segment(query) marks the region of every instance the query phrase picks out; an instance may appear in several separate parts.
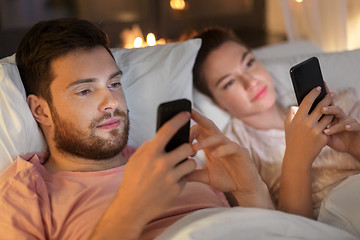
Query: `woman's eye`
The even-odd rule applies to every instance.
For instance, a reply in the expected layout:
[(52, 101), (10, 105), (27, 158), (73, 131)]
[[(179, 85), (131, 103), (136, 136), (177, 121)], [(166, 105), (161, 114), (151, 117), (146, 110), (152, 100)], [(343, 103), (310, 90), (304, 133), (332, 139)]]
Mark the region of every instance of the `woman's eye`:
[(232, 86), (235, 80), (231, 79), (233, 80), (230, 80), (225, 84), (223, 88), (224, 90), (231, 86), (231, 84)]
[(246, 65), (248, 66), (246, 67), (251, 67), (254, 63), (255, 62), (255, 58), (253, 58), (249, 60)]

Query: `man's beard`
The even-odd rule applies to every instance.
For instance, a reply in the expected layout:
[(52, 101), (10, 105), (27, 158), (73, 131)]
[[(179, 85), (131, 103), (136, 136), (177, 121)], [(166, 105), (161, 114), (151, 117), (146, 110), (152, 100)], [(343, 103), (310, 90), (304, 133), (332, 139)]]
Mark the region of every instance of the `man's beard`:
[(53, 117), (54, 127), (54, 140), (56, 147), (59, 151), (80, 157), (95, 160), (100, 160), (112, 158), (121, 152), (126, 147), (129, 133), (129, 121), (128, 114), (126, 114), (117, 109), (114, 112), (114, 117), (120, 117), (121, 124), (123, 125), (123, 132), (117, 128), (111, 130), (109, 139), (106, 139), (99, 136), (96, 136), (92, 130), (98, 124), (102, 121), (111, 117), (111, 113), (106, 113), (101, 117), (92, 121), (89, 127), (89, 132), (77, 128), (68, 121), (62, 119), (53, 107), (51, 111)]

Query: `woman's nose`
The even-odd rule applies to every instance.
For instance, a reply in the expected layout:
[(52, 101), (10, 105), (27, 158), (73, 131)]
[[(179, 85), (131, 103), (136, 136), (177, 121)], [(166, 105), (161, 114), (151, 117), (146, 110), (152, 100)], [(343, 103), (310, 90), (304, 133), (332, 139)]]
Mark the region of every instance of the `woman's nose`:
[(256, 86), (257, 83), (256, 82), (254, 78), (250, 75), (246, 73), (245, 73), (240, 76), (241, 80), (241, 82), (242, 82), (245, 89), (248, 89), (252, 87)]

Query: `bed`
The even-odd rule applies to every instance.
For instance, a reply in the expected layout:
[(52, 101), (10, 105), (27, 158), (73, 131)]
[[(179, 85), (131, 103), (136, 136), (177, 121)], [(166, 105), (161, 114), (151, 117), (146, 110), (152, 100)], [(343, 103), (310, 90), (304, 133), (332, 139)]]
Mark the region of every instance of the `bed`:
[[(130, 117), (130, 126), (129, 145), (137, 147), (144, 141), (154, 136), (156, 127), (156, 113), (157, 107), (161, 102), (182, 98), (186, 98), (192, 101), (194, 107), (215, 122), (218, 127), (223, 130), (229, 120), (229, 116), (213, 104), (209, 99), (193, 89), (191, 69), (201, 42), (200, 40), (188, 40), (188, 41), (137, 49), (111, 49), (118, 64), (123, 71), (122, 84), (128, 105)], [(158, 239), (217, 239), (221, 237), (228, 239), (357, 239), (353, 235), (359, 234), (360, 226), (342, 226), (348, 232), (322, 223), (297, 216), (276, 211), (257, 209), (247, 209), (239, 207), (235, 209), (211, 209), (199, 211), (184, 218), (161, 235)], [(320, 61), (324, 76), (330, 89), (344, 88), (350, 86), (360, 91), (358, 76), (360, 76), (360, 50), (334, 53), (324, 53), (315, 45), (305, 41), (300, 41), (261, 47), (253, 50), (255, 56), (263, 62), (273, 76), (281, 104), (291, 105), (296, 103), (288, 72), (291, 66), (311, 56), (317, 56)], [(7, 167), (20, 154), (47, 151), (46, 143), (40, 131), (27, 106), (25, 94), (14, 59), (14, 55), (0, 60), (0, 171)], [(195, 158), (201, 166), (206, 163), (204, 158), (200, 152)], [(324, 219), (323, 221), (332, 224)]]

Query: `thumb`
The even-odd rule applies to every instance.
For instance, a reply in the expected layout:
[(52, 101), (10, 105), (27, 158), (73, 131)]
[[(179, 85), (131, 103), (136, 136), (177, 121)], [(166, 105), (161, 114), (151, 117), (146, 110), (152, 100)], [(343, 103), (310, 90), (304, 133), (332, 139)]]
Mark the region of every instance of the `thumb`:
[(203, 169), (197, 169), (187, 175), (186, 177), (187, 181), (192, 182), (198, 182), (206, 184), (209, 184), (209, 179), (208, 175), (207, 170)]

